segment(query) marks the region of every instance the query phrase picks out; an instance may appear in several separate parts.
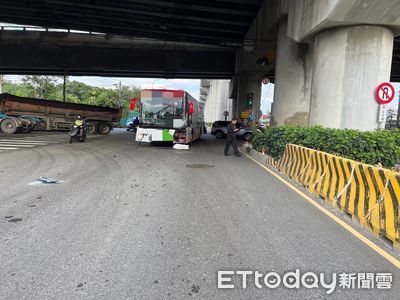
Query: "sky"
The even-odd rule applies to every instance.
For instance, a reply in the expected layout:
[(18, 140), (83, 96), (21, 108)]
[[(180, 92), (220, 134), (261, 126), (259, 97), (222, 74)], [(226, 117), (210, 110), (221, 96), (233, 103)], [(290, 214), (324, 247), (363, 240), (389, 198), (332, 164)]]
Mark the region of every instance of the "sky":
[[(142, 89), (149, 88), (183, 89), (190, 93), (194, 98), (199, 99), (200, 93), (200, 80), (194, 79), (168, 79), (146, 78), (104, 77), (82, 76), (70, 76), (69, 79), (78, 81), (89, 85), (107, 88), (116, 88), (120, 80), (123, 86), (136, 86)], [(266, 85), (262, 85), (261, 108), (263, 114), (271, 111), (271, 103), (273, 102), (274, 92), (274, 84), (270, 83)], [(400, 83), (394, 83), (396, 94), (395, 100), (388, 107), (397, 107), (399, 96), (400, 90)], [(7, 75), (4, 79), (15, 82), (20, 82), (21, 76), (17, 75)]]
[(266, 85), (263, 84), (262, 86), (261, 101), (261, 110), (263, 113), (264, 114), (270, 112), (271, 112), (271, 103), (273, 102), (274, 92), (274, 84), (270, 83)]
[(395, 89), (395, 93), (396, 93), (394, 100), (388, 105), (388, 108), (396, 108), (397, 110), (399, 102), (400, 88), (400, 83), (392, 83)]

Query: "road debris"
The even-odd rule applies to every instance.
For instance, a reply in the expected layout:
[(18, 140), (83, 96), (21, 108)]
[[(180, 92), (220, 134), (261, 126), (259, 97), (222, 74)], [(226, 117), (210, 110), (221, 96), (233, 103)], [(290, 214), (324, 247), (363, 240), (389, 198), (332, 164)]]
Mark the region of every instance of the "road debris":
[(40, 176), (37, 181), (35, 181), (29, 184), (30, 185), (50, 184), (55, 184), (62, 183), (63, 181), (52, 179), (45, 177)]
[(175, 144), (173, 147), (173, 149), (178, 150), (189, 150), (189, 145), (179, 144)]

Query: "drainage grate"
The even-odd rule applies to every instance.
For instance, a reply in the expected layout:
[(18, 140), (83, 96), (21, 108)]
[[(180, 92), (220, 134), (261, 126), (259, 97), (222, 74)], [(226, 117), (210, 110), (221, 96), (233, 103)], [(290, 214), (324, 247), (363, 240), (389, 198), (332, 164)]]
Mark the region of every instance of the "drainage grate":
[(216, 167), (214, 165), (210, 164), (189, 164), (185, 166), (188, 168), (192, 168), (203, 169)]

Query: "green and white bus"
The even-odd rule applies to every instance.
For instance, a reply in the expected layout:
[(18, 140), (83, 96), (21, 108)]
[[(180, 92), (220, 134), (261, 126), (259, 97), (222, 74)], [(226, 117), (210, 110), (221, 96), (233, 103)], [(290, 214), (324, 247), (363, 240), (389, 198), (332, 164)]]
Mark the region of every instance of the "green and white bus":
[(154, 142), (172, 142), (175, 144), (188, 144), (200, 138), (203, 133), (205, 128), (204, 117), (204, 110), (203, 105), (194, 98), (188, 93), (182, 90), (173, 90), (147, 89), (141, 91), (140, 104), (140, 123), (137, 129), (136, 137), (136, 141), (149, 143)]

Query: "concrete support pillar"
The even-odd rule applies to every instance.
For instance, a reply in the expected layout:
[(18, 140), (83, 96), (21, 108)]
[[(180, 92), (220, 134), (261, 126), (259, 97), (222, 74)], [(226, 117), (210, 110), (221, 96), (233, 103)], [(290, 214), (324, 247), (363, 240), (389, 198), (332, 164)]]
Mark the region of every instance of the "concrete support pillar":
[(290, 124), (295, 125), (308, 125), (310, 98), (312, 70), (311, 48), (306, 44), (299, 44), (287, 36), (287, 17), (281, 21), (279, 28), (277, 51), (277, 58), (275, 76), (275, 82), (274, 99), (271, 124), (276, 125)]
[(242, 112), (246, 111), (247, 96), (249, 93), (253, 93), (253, 107), (250, 112), (257, 122), (260, 117), (261, 93), (261, 87), (262, 73), (256, 72), (241, 72), (239, 77), (239, 81), (238, 98), (236, 102), (236, 117), (240, 119)]
[(379, 106), (374, 97), (374, 92), (379, 83), (389, 81), (390, 77), (394, 35), (392, 31), (384, 27), (364, 25), (360, 26), (342, 27), (321, 32), (315, 37), (313, 68), (313, 78), (310, 111), (310, 125), (321, 125), (325, 127), (340, 128), (350, 128), (364, 130), (373, 130), (379, 127), (377, 122)]
[(237, 116), (237, 114), (236, 110), (238, 101), (237, 98), (232, 98), (232, 105), (230, 113), (230, 119)]
[(229, 81), (225, 80), (208, 80), (207, 97), (204, 113), (205, 115), (205, 120), (207, 123), (211, 123), (215, 121), (225, 120), (224, 112), (228, 111), (230, 116), (232, 115), (231, 110), (231, 103), (229, 97)]

